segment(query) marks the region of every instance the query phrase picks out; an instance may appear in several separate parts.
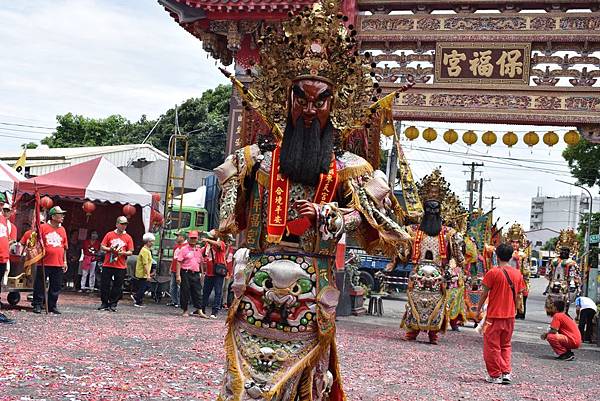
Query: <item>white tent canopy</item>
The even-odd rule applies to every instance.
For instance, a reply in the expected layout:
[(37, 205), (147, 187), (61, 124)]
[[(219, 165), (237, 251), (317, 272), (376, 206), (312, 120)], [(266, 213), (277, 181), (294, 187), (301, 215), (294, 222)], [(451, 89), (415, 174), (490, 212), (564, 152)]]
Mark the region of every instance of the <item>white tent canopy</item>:
[(41, 195), (62, 196), (68, 198), (86, 199), (104, 202), (138, 205), (142, 208), (142, 219), (145, 229), (149, 231), (152, 200), (151, 194), (145, 190), (121, 171), (114, 165), (103, 157), (99, 157), (85, 162), (68, 167), (37, 177), (19, 183), (19, 192), (26, 193), (33, 193), (37, 190)]
[(17, 172), (4, 162), (0, 160), (0, 192), (6, 193), (7, 197), (7, 201), (10, 202), (15, 189), (15, 184), (26, 179), (24, 176)]

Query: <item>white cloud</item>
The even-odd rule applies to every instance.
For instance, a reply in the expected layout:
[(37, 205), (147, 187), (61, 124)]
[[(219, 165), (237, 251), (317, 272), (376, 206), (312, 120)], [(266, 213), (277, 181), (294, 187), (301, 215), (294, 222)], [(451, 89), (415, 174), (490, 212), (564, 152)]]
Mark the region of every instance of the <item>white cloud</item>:
[[(174, 105), (226, 81), (215, 67), (214, 61), (208, 59), (199, 41), (177, 25), (167, 12), (156, 2), (118, 2), (94, 0), (57, 0), (53, 1), (24, 1), (17, 5), (4, 3), (0, 7), (0, 51), (3, 56), (0, 60), (0, 121), (28, 124), (33, 120), (46, 126), (54, 126), (56, 115), (71, 112), (92, 117), (105, 117), (111, 114), (121, 114), (134, 121), (144, 114), (154, 118)], [(42, 138), (40, 134), (26, 133), (27, 138), (17, 139), (2, 138), (2, 148), (16, 148), (31, 137)]]

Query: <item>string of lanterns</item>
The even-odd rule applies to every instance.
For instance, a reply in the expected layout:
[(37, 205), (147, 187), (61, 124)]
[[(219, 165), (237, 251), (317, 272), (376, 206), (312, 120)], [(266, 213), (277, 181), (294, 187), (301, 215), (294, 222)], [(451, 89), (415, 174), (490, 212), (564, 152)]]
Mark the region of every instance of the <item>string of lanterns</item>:
[[(551, 147), (557, 144), (560, 140), (559, 135), (553, 131), (548, 131), (542, 136), (542, 140), (547, 146)], [(511, 148), (519, 142), (519, 137), (513, 131), (508, 131), (502, 137), (502, 141), (507, 147)], [(535, 131), (529, 131), (523, 137), (523, 142), (531, 148), (540, 142), (540, 137)], [(578, 143), (580, 139), (580, 133), (576, 130), (570, 130), (563, 135), (563, 139), (566, 144), (571, 145)], [(462, 136), (462, 140), (466, 145), (470, 146), (476, 143), (479, 139), (478, 134), (472, 130), (466, 130)], [(489, 147), (495, 144), (498, 140), (498, 136), (493, 131), (488, 131), (482, 134), (481, 140), (484, 144)], [(445, 142), (451, 145), (458, 141), (459, 137), (458, 133), (454, 129), (450, 129), (445, 131), (442, 137)], [(438, 132), (433, 128), (429, 127), (424, 130), (421, 135), (427, 142), (434, 142), (438, 137)], [(414, 126), (410, 126), (405, 129), (404, 134), (406, 138), (412, 141), (418, 138), (420, 134), (419, 129)]]

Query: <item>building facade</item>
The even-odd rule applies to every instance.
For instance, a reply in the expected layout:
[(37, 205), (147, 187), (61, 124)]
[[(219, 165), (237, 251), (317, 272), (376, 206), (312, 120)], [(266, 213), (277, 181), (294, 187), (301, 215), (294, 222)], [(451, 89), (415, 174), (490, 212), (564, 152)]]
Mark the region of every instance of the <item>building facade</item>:
[[(577, 228), (583, 216), (590, 212), (590, 201), (589, 197), (586, 193), (585, 195), (573, 195), (556, 197), (542, 196), (536, 196), (531, 199), (530, 230), (538, 230), (547, 229), (557, 231), (568, 227)], [(600, 197), (593, 197), (592, 211), (596, 212), (600, 211)]]

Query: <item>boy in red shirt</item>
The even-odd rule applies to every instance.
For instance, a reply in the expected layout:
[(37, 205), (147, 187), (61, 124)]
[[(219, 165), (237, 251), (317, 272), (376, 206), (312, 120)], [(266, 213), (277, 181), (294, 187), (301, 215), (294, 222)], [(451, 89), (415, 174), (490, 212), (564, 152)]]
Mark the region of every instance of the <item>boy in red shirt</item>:
[(32, 304), (34, 313), (40, 314), (42, 310), (42, 306), (44, 299), (44, 289), (45, 283), (41, 266), (44, 265), (45, 275), (49, 282), (47, 296), (48, 306), (48, 311), (55, 314), (61, 313), (56, 307), (63, 280), (63, 275), (67, 270), (67, 266), (66, 251), (68, 247), (68, 241), (66, 232), (62, 225), (64, 218), (65, 211), (57, 205), (49, 210), (48, 214), (50, 219), (48, 223), (40, 226), (40, 236), (45, 251), (45, 255), (42, 261), (38, 266), (35, 278)]
[(483, 281), (483, 292), (477, 308), (477, 315), (479, 315), (485, 302), (489, 297), (485, 324), (483, 328), (484, 341), (483, 354), (488, 374), (486, 381), (496, 384), (510, 384), (512, 380), (511, 373), (511, 342), (516, 312), (521, 309), (520, 299), (518, 295), (524, 292), (526, 287), (522, 275), (519, 270), (512, 268), (509, 262), (512, 258), (513, 250), (511, 245), (501, 243), (496, 249), (499, 265), (489, 270), (485, 275)]
[(574, 353), (570, 350), (579, 348), (581, 344), (581, 334), (575, 322), (568, 316), (564, 312), (566, 304), (563, 300), (556, 300), (554, 303), (554, 309), (548, 313), (552, 318), (549, 331), (541, 336), (542, 340), (547, 340), (554, 352), (558, 355), (556, 359), (569, 361), (575, 359)]
[(118, 216), (116, 223), (116, 230), (107, 233), (101, 243), (101, 249), (106, 253), (102, 269), (100, 290), (102, 303), (98, 310), (109, 310), (116, 313), (118, 301), (122, 298), (123, 285), (127, 270), (127, 257), (133, 254), (134, 244), (131, 237), (125, 230), (128, 224), (128, 219), (124, 216)]

